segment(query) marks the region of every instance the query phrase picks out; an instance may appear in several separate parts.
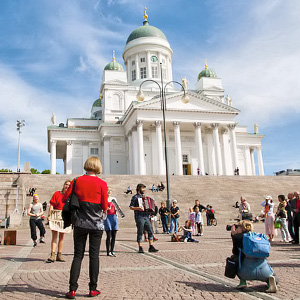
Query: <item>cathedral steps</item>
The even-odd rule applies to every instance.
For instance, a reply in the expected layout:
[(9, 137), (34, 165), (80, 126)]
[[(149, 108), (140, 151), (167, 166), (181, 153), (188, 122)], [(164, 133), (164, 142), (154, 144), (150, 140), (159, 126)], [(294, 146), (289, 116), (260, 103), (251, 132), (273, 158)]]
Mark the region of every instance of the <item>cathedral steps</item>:
[[(181, 217), (179, 221), (183, 222), (187, 217), (188, 208), (194, 205), (194, 200), (199, 199), (201, 203), (206, 206), (208, 204), (212, 205), (216, 211), (216, 217), (219, 223), (223, 224), (231, 222), (237, 215), (237, 210), (233, 207), (236, 201), (239, 201), (241, 194), (250, 203), (253, 214), (258, 215), (262, 208), (260, 205), (266, 195), (271, 195), (277, 205), (277, 195), (282, 194), (287, 195), (288, 192), (293, 192), (299, 189), (300, 183), (300, 177), (296, 176), (170, 176), (170, 189), (171, 199), (177, 199)], [(138, 183), (144, 183), (147, 187), (147, 194), (156, 200), (159, 207), (161, 201), (166, 201), (167, 195), (166, 189), (162, 192), (151, 192), (152, 183), (156, 185), (162, 181), (166, 185), (164, 176), (108, 175), (101, 175), (100, 177), (107, 182), (112, 189), (112, 194), (116, 197), (126, 216), (124, 219), (120, 219), (120, 226), (129, 227), (134, 227), (133, 213), (128, 207), (132, 196), (124, 193), (130, 184), (134, 194), (135, 188)], [(22, 213), (23, 206), (27, 207), (33, 198), (25, 195), (31, 187), (36, 187), (36, 193), (40, 196), (41, 204), (45, 201), (49, 203), (50, 198), (54, 192), (61, 189), (65, 180), (74, 178), (76, 175), (49, 175), (43, 174), (33, 175), (23, 174), (21, 176), (19, 194), (23, 199), (19, 205), (19, 209)], [(8, 174), (4, 176), (0, 176), (0, 219), (4, 216), (6, 199), (5, 194), (8, 190), (12, 193), (8, 196), (9, 212), (13, 211), (16, 195), (15, 190), (12, 186), (13, 182), (16, 178)]]

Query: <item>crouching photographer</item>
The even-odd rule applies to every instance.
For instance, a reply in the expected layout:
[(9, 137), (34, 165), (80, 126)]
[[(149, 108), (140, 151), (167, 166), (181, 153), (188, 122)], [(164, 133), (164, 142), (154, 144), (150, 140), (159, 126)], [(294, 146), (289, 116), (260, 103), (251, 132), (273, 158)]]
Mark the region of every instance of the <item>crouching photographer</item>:
[[(243, 220), (239, 224), (231, 225), (227, 225), (227, 230), (231, 231), (232, 243), (233, 241), (232, 257), (227, 259), (226, 269), (229, 263), (228, 259), (232, 264), (236, 263), (236, 274), (241, 281), (237, 287), (239, 289), (246, 288), (247, 284), (246, 280), (257, 280), (265, 282), (268, 284), (268, 288), (265, 292), (272, 293), (277, 293), (276, 277), (272, 269), (268, 263), (266, 257), (268, 257), (270, 252), (270, 244), (265, 234), (257, 233), (253, 233), (253, 224), (247, 220)], [(226, 271), (225, 272), (225, 276), (227, 276)]]

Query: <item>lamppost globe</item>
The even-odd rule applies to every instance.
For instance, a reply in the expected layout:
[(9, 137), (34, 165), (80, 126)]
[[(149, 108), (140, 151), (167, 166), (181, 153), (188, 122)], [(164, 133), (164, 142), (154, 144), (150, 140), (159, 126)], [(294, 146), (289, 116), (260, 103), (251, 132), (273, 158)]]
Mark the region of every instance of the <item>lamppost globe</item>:
[(187, 104), (189, 102), (189, 98), (185, 93), (182, 97), (181, 101), (185, 104)]
[(142, 102), (145, 98), (145, 97), (141, 89), (140, 88), (139, 92), (138, 92), (136, 97), (139, 102)]

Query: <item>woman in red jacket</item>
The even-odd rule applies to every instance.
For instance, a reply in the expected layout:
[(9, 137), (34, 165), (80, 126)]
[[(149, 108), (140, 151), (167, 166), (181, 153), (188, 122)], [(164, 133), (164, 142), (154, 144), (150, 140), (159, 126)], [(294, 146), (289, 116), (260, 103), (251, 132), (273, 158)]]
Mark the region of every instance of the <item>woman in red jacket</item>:
[[(63, 196), (64, 194), (68, 189), (70, 185), (71, 180), (66, 180), (61, 191), (56, 191), (53, 195), (50, 201), (50, 206), (48, 218), (48, 221), (50, 221), (50, 217), (53, 210), (59, 210), (61, 211), (64, 205), (62, 201)], [(58, 231), (54, 230), (51, 230), (52, 234), (51, 247), (51, 254), (49, 258), (48, 257), (48, 262), (54, 262), (55, 260), (55, 254), (57, 243), (57, 241)], [(65, 261), (62, 257), (62, 252), (64, 240), (64, 232), (63, 228), (59, 233), (58, 244), (58, 250), (56, 260), (61, 262), (65, 262)]]
[[(77, 211), (72, 221), (72, 225), (74, 226), (73, 236), (74, 242), (74, 256), (70, 272), (69, 291), (66, 295), (66, 298), (71, 299), (75, 299), (75, 293), (78, 287), (78, 283), (77, 283), (80, 273), (81, 265), (84, 255), (87, 237), (89, 236), (89, 273), (90, 277), (89, 288), (89, 296), (92, 297), (99, 295), (101, 292), (96, 289), (97, 285), (99, 270), (99, 256), (100, 244), (104, 228), (103, 212), (106, 212), (108, 205), (108, 190), (106, 182), (97, 177), (97, 174), (101, 174), (102, 170), (102, 166), (100, 160), (96, 157), (89, 157), (83, 166), (86, 171), (86, 174), (77, 178), (74, 192), (79, 197), (80, 207)], [(62, 200), (65, 203), (72, 191), (74, 183), (74, 178)]]

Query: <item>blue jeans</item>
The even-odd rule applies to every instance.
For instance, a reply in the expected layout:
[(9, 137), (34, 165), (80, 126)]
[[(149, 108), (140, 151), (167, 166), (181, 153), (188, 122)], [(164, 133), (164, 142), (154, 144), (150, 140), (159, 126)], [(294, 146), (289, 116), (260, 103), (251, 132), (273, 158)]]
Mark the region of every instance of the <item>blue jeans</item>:
[(161, 219), (163, 228), (163, 232), (169, 232), (167, 220), (167, 216), (165, 215), (166, 216), (161, 216)]
[(273, 271), (266, 259), (261, 259), (249, 258), (245, 257), (243, 261), (240, 268), (239, 267), (238, 274), (239, 278), (246, 280), (257, 280), (267, 282), (268, 278), (273, 274)]
[(144, 216), (146, 217), (139, 217), (136, 219), (137, 233), (137, 241), (138, 243), (142, 242), (142, 238), (145, 231), (148, 232), (148, 238), (149, 240), (153, 240), (153, 233), (151, 225), (149, 218), (149, 217)]
[(174, 233), (177, 233), (178, 229), (178, 218), (175, 218), (171, 217), (171, 220), (170, 233), (172, 233), (174, 224), (175, 224)]

